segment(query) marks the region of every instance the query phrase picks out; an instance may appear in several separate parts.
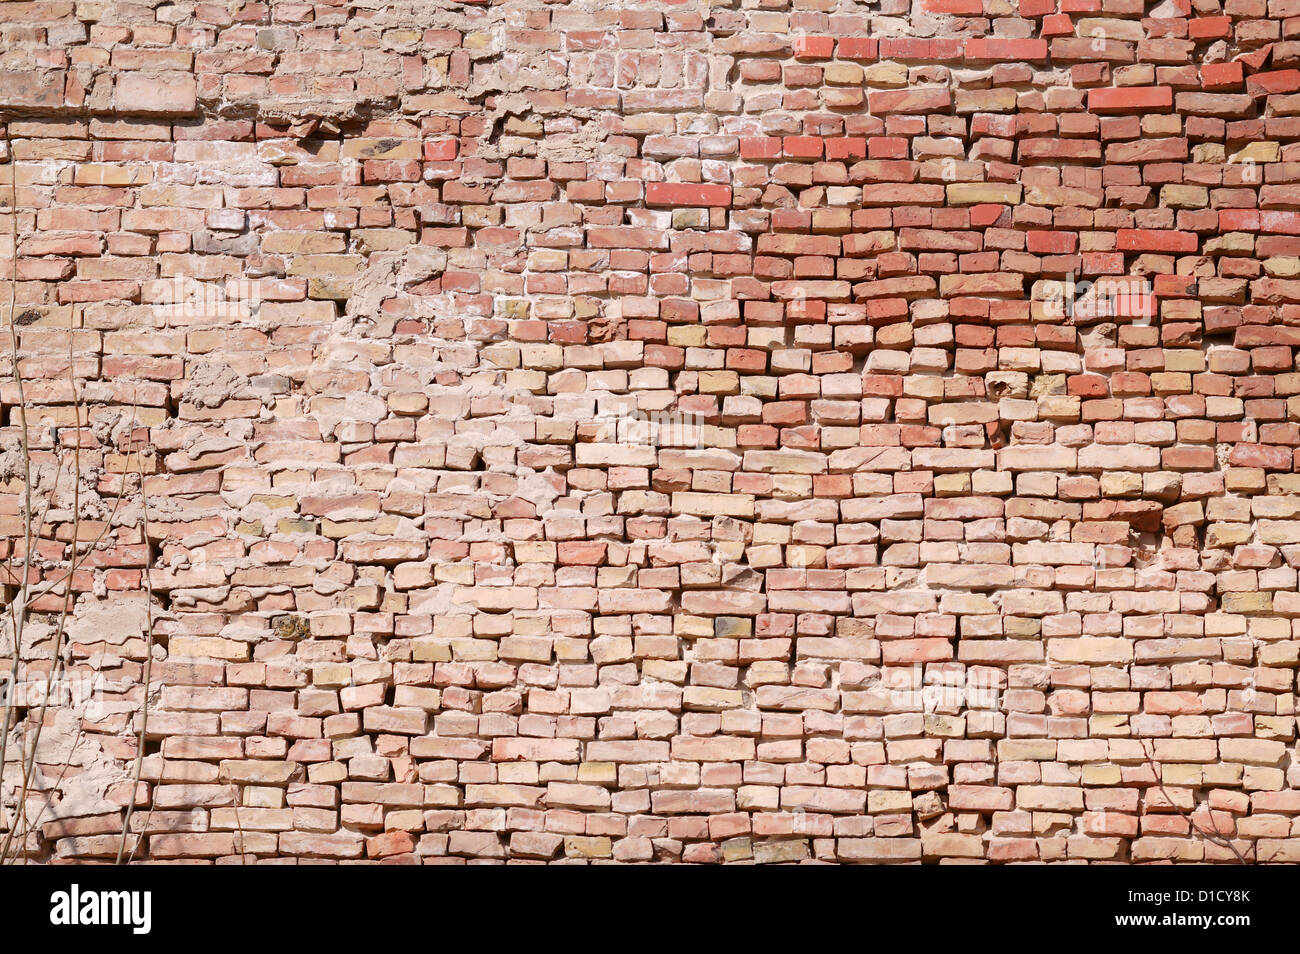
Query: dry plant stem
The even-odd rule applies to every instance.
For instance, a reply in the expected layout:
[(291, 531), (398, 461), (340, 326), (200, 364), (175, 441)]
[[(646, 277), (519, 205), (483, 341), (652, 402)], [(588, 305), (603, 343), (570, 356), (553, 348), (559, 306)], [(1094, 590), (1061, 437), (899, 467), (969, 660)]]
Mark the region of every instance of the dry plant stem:
[[(132, 845), (130, 853), (126, 859), (126, 865), (132, 864), (143, 838), (137, 838)], [(125, 493), (125, 480), (128, 472), (124, 471), (122, 478), (123, 483), (119, 488), (118, 498), (115, 502), (113, 514)], [(153, 816), (155, 807), (151, 798), (148, 812), (145, 817), (146, 818), (144, 828), (147, 832)], [(123, 825), (123, 840), (124, 842), (129, 830), (130, 813), (134, 810), (128, 805), (128, 813)], [(143, 487), (142, 462), (140, 467), (141, 475), (141, 498), (143, 502), (145, 498)], [(148, 606), (152, 605), (152, 590), (147, 587)], [(133, 402), (131, 420), (134, 420), (136, 407)], [(138, 740), (139, 747), (137, 755), (143, 750), (142, 741)], [(146, 553), (146, 573), (149, 562), (149, 554)], [(135, 776), (136, 780), (132, 785), (138, 785), (138, 772)], [(146, 705), (148, 687), (146, 678)], [(129, 460), (130, 446), (128, 442), (128, 462)], [(134, 791), (131, 804), (134, 804)], [(147, 521), (147, 513), (143, 519)], [(147, 545), (147, 533), (146, 535), (146, 547)], [(151, 616), (149, 620), (151, 626)]]
[(235, 798), (233, 806), (235, 821), (239, 836), (239, 847), (240, 861), (241, 865), (247, 865), (247, 857), (246, 838), (243, 831), (239, 813), (239, 807), (242, 800), (242, 787), (238, 782), (232, 783), (235, 790)]
[[(97, 535), (85, 548), (84, 552), (78, 555), (74, 546), (73, 551), (73, 558), (66, 573), (46, 583), (44, 587), (34, 588), (29, 595), (29, 601), (54, 591), (66, 581), (70, 580), (75, 573), (104, 540), (112, 526), (121, 504), (125, 475), (123, 475), (123, 481), (108, 517)], [(137, 406), (133, 403), (130, 417), (134, 419)]]
[[(83, 552), (79, 554), (73, 548), (73, 556), (68, 569), (64, 574), (46, 582), (43, 586), (35, 587), (28, 593), (28, 607), (37, 598), (53, 592), (70, 579), (104, 540), (112, 527), (122, 502), (126, 476), (124, 472), (111, 511), (96, 536), (85, 547)], [(134, 420), (138, 405), (133, 403), (130, 414), (130, 419)], [(56, 475), (56, 486), (58, 474), (61, 472), (62, 462), (58, 461)], [(76, 453), (79, 462), (79, 448)]]
[[(51, 799), (47, 797), (42, 805), (35, 818), (31, 823), (31, 830), (39, 829), (43, 818), (51, 803)], [(52, 791), (59, 789), (66, 777), (67, 771), (70, 766), (69, 761), (61, 764), (59, 776), (51, 787)], [(84, 735), (84, 724), (79, 724), (72, 746), (73, 752), (81, 741)], [(27, 857), (24, 851), (24, 864), (27, 864)]]
[(1195, 821), (1192, 815), (1177, 804), (1164, 786), (1161, 768), (1154, 758), (1154, 745), (1149, 750), (1146, 741), (1142, 740), (1142, 747), (1147, 763), (1153, 772), (1157, 786), (1165, 799), (1188, 823), (1192, 830), (1211, 843), (1229, 851), (1236, 857), (1239, 863), (1244, 865), (1251, 863), (1230, 839), (1218, 833), (1202, 829)]
[[(25, 806), (28, 787), (28, 771), (24, 757), (24, 776), (22, 786), (22, 792), (16, 800), (16, 805), (24, 806), (22, 811), (15, 819), (15, 823), (20, 821), (26, 826), (27, 812)], [(51, 500), (47, 500), (39, 520), (35, 520), (35, 530), (33, 534), (33, 539), (40, 539), (46, 528), (47, 524), (46, 519), (52, 506), (52, 495)], [(8, 853), (9, 837), (5, 837), (5, 848), (0, 851), (0, 866), (12, 860)], [(57, 489), (62, 472), (63, 461), (60, 459), (56, 461), (56, 468), (52, 487)], [(26, 828), (18, 840), (23, 846), (23, 857), (26, 862), (26, 851), (25, 842)], [(45, 700), (48, 700), (51, 686), (51, 681), (47, 678)], [(29, 609), (34, 598), (29, 590), (27, 604)], [(21, 663), (21, 657), (16, 655), (16, 659)], [(12, 832), (5, 832), (6, 836), (11, 836)], [(27, 746), (25, 738), (23, 745)], [(51, 674), (53, 674), (53, 664)]]
[[(125, 863), (129, 866), (134, 862), (136, 854), (140, 845), (144, 841), (143, 837), (138, 837), (132, 845), (131, 852), (127, 857)], [(145, 822), (142, 828), (142, 834), (148, 832), (154, 812), (155, 807), (151, 798), (148, 811), (145, 817)]]
[[(16, 685), (21, 653), (22, 637), (27, 608), (26, 592), (31, 562), (32, 524), (31, 484), (31, 456), (24, 386), (19, 361), (19, 346), (16, 318), (16, 291), (18, 279), (16, 161), (13, 151), (9, 122), (5, 124), (6, 151), (10, 167), (11, 273), (9, 310), (8, 314), (13, 378), (17, 388), (24, 487), (24, 547), (19, 588), (9, 606), (13, 644), (13, 658), (10, 671), (10, 686)], [(0, 823), (4, 818), (3, 776), (7, 755), (8, 737), (12, 726), (14, 700), (6, 697), (2, 730), (0, 734)], [(20, 803), (15, 811), (24, 811)]]
[[(142, 835), (149, 831), (155, 809), (154, 799), (150, 798), (148, 811), (145, 816), (145, 821), (142, 827)], [(144, 837), (138, 837), (132, 845), (131, 850), (125, 862), (129, 866), (134, 862), (136, 854), (144, 840)], [(236, 814), (236, 822), (239, 824), (238, 814)]]
[[(24, 826), (18, 838), (19, 843), (22, 847), (24, 863), (27, 859), (25, 841), (27, 826), (26, 794), (28, 790), (29, 772), (24, 751), (20, 756), (24, 769), (20, 792), (16, 800), (16, 806), (22, 806), (22, 812), (16, 813), (15, 825), (21, 822)], [(39, 540), (46, 529), (48, 513), (52, 507), (53, 492), (35, 524), (33, 539)], [(12, 830), (5, 832), (4, 848), (0, 848), (0, 866), (13, 860), (9, 854), (10, 840), (13, 836)], [(56, 468), (52, 487), (57, 489), (62, 472), (62, 459), (56, 460)], [(45, 700), (49, 699), (51, 683), (47, 678)], [(29, 590), (28, 609), (33, 601)], [(28, 741), (24, 737), (22, 743), (25, 749)], [(54, 673), (53, 661), (50, 676)], [(20, 663), (21, 657), (15, 656)]]
[(140, 726), (137, 742), (137, 752), (132, 774), (128, 801), (123, 822), (122, 835), (117, 854), (115, 864), (121, 865), (123, 859), (142, 769), (148, 718), (149, 698), (151, 682), (152, 654), (154, 642), (153, 617), (153, 593), (150, 573), (151, 555), (152, 551), (149, 534), (143, 465), (143, 451), (137, 447), (137, 463), (140, 485), (142, 533), (146, 556), (142, 573), (146, 598), (146, 639), (144, 668), (142, 677), (143, 689)]
[[(54, 684), (64, 666), (63, 644), (67, 623), (73, 607), (73, 587), (70, 573), (65, 590), (52, 651), (52, 660), (41, 705), (35, 720), (30, 747), (24, 765), (21, 791), (18, 802), (24, 808), (20, 816), (23, 826), (19, 840), (22, 847), (24, 864), (27, 860), (26, 836), (27, 832), (27, 814), (25, 807), (40, 740)], [(75, 564), (80, 533), (80, 490), (81, 468), (80, 444), (81, 440), (82, 409), (75, 377), (72, 331), (69, 327), (68, 348), (68, 377), (74, 412), (73, 481), (73, 519), (69, 561), (70, 567)], [(50, 495), (52, 504), (58, 489), (58, 477), (62, 470), (62, 462), (60, 458)], [(0, 852), (0, 862), (8, 857), (9, 841), (13, 836), (12, 830)]]
[[(74, 531), (70, 564), (66, 574), (48, 582), (45, 587), (33, 589), (26, 594), (25, 611), (35, 599), (54, 591), (68, 581), (104, 540), (115, 519), (123, 498), (120, 490), (108, 517), (100, 531), (80, 555), (76, 552), (79, 533), (79, 497), (80, 456), (79, 446), (74, 449), (77, 471), (75, 478), (78, 482), (74, 487)], [(65, 666), (62, 651), (63, 638), (66, 632), (66, 625), (71, 609), (71, 585), (68, 586), (56, 633), (54, 655), (50, 672), (47, 677), (45, 695), (32, 742), (31, 759), (25, 761), (22, 789), (18, 804), (22, 804), (27, 791), (36, 749), (43, 728), (45, 712), (54, 679)], [(5, 847), (0, 850), (0, 866), (8, 862), (9, 838), (5, 838)], [(63, 464), (61, 460), (57, 464), (54, 487), (57, 487)], [(14, 674), (11, 678), (11, 685), (15, 682), (19, 655), (15, 653)], [(0, 796), (0, 819), (3, 818), (3, 802)], [(4, 752), (4, 740), (0, 740), (0, 753)], [(6, 708), (6, 725), (9, 718), (9, 704)], [(61, 776), (66, 773), (67, 765), (63, 765)], [(21, 816), (25, 824), (26, 815), (25, 810)], [(44, 525), (43, 517), (37, 535)], [(40, 814), (49, 806), (47, 801)], [(23, 847), (24, 861), (27, 849)], [(134, 418), (135, 404), (131, 411)]]
[[(112, 509), (100, 530), (79, 555), (74, 545), (72, 553), (72, 559), (67, 570), (63, 575), (48, 581), (42, 586), (34, 587), (28, 594), (28, 607), (36, 599), (58, 589), (64, 582), (68, 581), (104, 540), (112, 527), (122, 502), (127, 473), (123, 473)], [(133, 402), (128, 419), (134, 420), (139, 406)], [(62, 464), (61, 459), (57, 465), (59, 469), (56, 473), (56, 487), (58, 474), (61, 470)], [(79, 465), (79, 446), (75, 451)]]

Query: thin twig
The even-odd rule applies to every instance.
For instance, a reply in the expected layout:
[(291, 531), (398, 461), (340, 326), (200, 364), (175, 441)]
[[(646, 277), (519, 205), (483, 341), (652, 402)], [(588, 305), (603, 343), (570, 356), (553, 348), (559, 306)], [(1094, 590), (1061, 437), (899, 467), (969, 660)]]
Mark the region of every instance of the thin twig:
[[(10, 299), (8, 316), (12, 357), (12, 371), (17, 391), (24, 484), (24, 544), (21, 579), (17, 596), (9, 606), (13, 637), (13, 658), (10, 670), (10, 686), (16, 685), (21, 655), (22, 638), (27, 609), (26, 592), (32, 557), (32, 516), (31, 455), (25, 389), (20, 368), (20, 349), (17, 329), (16, 298), (18, 275), (18, 238), (17, 162), (13, 151), (10, 122), (6, 122), (4, 135), (7, 155), (11, 171), (10, 181), (11, 257)], [(3, 775), (6, 762), (9, 733), (12, 726), (14, 703), (13, 698), (6, 698), (2, 731), (0, 731), (0, 821), (4, 817)], [(15, 805), (16, 812), (25, 812), (25, 806)], [(15, 825), (10, 825), (10, 836)]]
[[(61, 787), (71, 763), (69, 761), (62, 764), (58, 778), (50, 788), (50, 792), (56, 792)], [(39, 828), (41, 820), (51, 804), (51, 797), (47, 796), (31, 826), (33, 830)], [(70, 750), (75, 753), (76, 748), (80, 743), (84, 733), (84, 724), (80, 722)], [(27, 856), (24, 850), (24, 864), (27, 864)]]
[[(105, 539), (111, 529), (125, 494), (127, 473), (124, 472), (120, 477), (118, 490), (112, 507), (99, 532), (82, 554), (78, 555), (76, 538), (73, 539), (72, 560), (65, 575), (45, 582), (44, 588), (35, 587), (29, 592), (28, 606), (37, 598), (55, 590), (65, 581), (70, 580), (76, 572)], [(133, 401), (128, 419), (134, 421), (138, 410), (137, 396), (133, 394)], [(143, 476), (141, 476), (142, 483), (141, 488), (143, 494)], [(127, 456), (129, 464), (129, 443)]]
[(239, 849), (241, 865), (247, 865), (247, 851), (246, 838), (242, 826), (239, 813), (239, 808), (242, 797), (242, 787), (239, 783), (232, 780), (232, 783), (235, 789), (235, 800), (233, 804), (234, 817), (239, 835)]
[(129, 828), (141, 775), (145, 744), (148, 716), (154, 634), (153, 625), (153, 594), (150, 572), (152, 550), (149, 535), (147, 511), (148, 503), (144, 489), (145, 485), (143, 461), (143, 452), (137, 448), (137, 461), (140, 484), (142, 534), (146, 557), (142, 574), (146, 598), (146, 634), (145, 659), (142, 679), (144, 689), (141, 707), (141, 717), (136, 756), (131, 781), (130, 794), (123, 822), (122, 836), (115, 863), (120, 865), (125, 851)]
[[(32, 734), (31, 751), (25, 761), (19, 800), (25, 808), (22, 813), (23, 827), (20, 842), (25, 863), (27, 859), (26, 835), (27, 831), (26, 799), (52, 691), (60, 670), (64, 668), (63, 643), (68, 621), (73, 605), (73, 581), (69, 578), (61, 608), (54, 641), (52, 662), (46, 681), (45, 691)], [(82, 413), (80, 394), (76, 383), (73, 344), (73, 330), (70, 323), (68, 333), (68, 375), (74, 410), (73, 487), (73, 516), (69, 563), (75, 561), (80, 530), (81, 433)], [(51, 507), (58, 491), (58, 475), (63, 468), (60, 457), (55, 479), (50, 491)], [(7, 856), (12, 830), (0, 852), (0, 860)]]
[(1245, 865), (1251, 863), (1229, 839), (1218, 833), (1204, 830), (1197, 824), (1192, 815), (1176, 803), (1165, 787), (1162, 778), (1162, 770), (1154, 758), (1154, 744), (1149, 751), (1145, 740), (1140, 741), (1147, 763), (1152, 769), (1156, 783), (1163, 797), (1188, 823), (1191, 828), (1208, 841), (1217, 846), (1229, 850), (1237, 859), (1239, 863)]

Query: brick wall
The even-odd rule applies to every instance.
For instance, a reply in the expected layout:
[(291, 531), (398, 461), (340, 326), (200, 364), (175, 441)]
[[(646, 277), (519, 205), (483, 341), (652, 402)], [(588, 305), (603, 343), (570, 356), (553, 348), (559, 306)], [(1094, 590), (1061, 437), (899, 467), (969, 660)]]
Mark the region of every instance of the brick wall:
[[(472, 861), (1300, 861), (1300, 765), (1294, 764), (1300, 628), (1300, 3), (1290, 0), (740, 0), (417, 3), (46, 2), (0, 4), (0, 92), (5, 284), (0, 524), (10, 603), (2, 670), (93, 684), (92, 707), (13, 705), (1, 825), (34, 860), (113, 860), (126, 810), (136, 859)], [(27, 417), (36, 529), (28, 551), (21, 422)], [(26, 786), (21, 752), (43, 725)], [(17, 655), (12, 622), (29, 603)]]

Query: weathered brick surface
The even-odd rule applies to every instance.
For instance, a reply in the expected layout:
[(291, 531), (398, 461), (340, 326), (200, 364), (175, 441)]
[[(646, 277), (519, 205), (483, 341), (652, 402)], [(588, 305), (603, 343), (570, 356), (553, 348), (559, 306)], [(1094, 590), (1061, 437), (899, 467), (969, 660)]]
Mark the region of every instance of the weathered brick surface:
[[(0, 4), (5, 276), (17, 264), (15, 320), (38, 471), (80, 463), (83, 561), (71, 576), (67, 655), (72, 672), (105, 677), (96, 717), (50, 711), (28, 806), (32, 858), (111, 861), (128, 801), (137, 859), (180, 860), (778, 862), (1276, 861), (1300, 858), (1300, 769), (1295, 762), (1300, 616), (1300, 7), (1289, 0), (994, 0), (573, 3), (144, 5), (47, 1)], [(43, 509), (31, 579), (53, 589), (36, 600), (19, 672), (47, 671), (74, 526), (70, 491)], [(24, 554), (18, 393), (6, 351), (0, 525), (12, 599)], [(156, 623), (142, 778), (133, 790), (149, 612)], [(2, 781), (8, 825), (21, 779), (12, 754)], [(168, 305), (182, 279), (207, 297)]]

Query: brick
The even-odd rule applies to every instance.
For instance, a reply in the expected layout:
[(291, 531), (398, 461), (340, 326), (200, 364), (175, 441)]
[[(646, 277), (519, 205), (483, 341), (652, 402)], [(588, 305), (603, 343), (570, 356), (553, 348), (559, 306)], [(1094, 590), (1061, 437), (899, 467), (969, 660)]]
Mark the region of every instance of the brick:
[(1199, 246), (1195, 233), (1139, 229), (1121, 229), (1117, 234), (1118, 247), (1125, 251), (1146, 251), (1172, 253), (1180, 253), (1195, 252)]
[(1170, 109), (1173, 105), (1173, 91), (1171, 87), (1158, 86), (1154, 87), (1124, 87), (1088, 90), (1088, 111), (1107, 114), (1133, 112), (1143, 113)]
[(1243, 65), (1238, 61), (1230, 61), (1222, 63), (1208, 63), (1201, 66), (1201, 75), (1204, 88), (1208, 90), (1220, 90), (1240, 87), (1244, 79)]
[(1046, 60), (1048, 53), (1047, 40), (1026, 38), (1020, 39), (989, 37), (967, 39), (965, 47), (966, 60), (979, 61), (1023, 61)]
[(726, 185), (652, 182), (646, 184), (646, 202), (650, 205), (683, 206), (728, 206), (731, 202), (731, 187)]
[(22, 111), (59, 111), (63, 104), (63, 94), (65, 82), (64, 73), (54, 70), (0, 70), (0, 107)]
[(122, 73), (117, 77), (113, 93), (113, 101), (116, 111), (125, 114), (174, 115), (189, 115), (196, 111), (197, 84), (190, 74), (173, 71), (154, 73)]
[(793, 46), (795, 57), (802, 59), (829, 59), (833, 54), (836, 42), (834, 37), (824, 36), (809, 36), (795, 36)]

